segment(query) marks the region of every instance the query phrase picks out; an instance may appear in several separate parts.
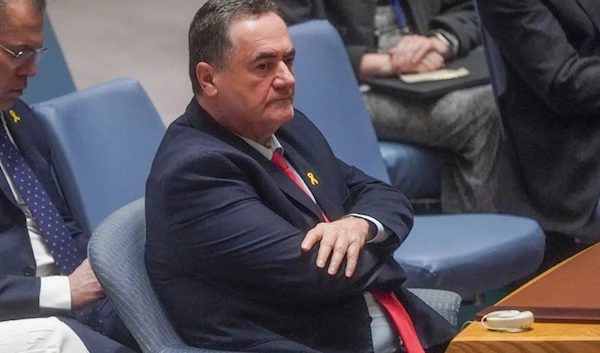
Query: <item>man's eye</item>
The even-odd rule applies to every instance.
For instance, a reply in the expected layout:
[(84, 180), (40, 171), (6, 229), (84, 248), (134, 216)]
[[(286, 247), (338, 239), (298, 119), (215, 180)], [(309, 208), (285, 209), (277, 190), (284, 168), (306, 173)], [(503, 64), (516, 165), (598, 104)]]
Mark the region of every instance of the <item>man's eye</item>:
[(266, 70), (268, 68), (268, 64), (263, 63), (263, 64), (256, 65), (258, 66), (256, 68), (260, 70)]

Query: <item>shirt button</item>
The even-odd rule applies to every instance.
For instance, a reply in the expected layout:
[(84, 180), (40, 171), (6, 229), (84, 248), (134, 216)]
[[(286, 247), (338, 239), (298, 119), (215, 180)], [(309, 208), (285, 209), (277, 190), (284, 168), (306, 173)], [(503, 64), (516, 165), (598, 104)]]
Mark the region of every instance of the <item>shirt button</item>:
[(35, 276), (35, 274), (36, 272), (34, 267), (32, 266), (30, 266), (24, 269), (24, 275), (27, 276)]

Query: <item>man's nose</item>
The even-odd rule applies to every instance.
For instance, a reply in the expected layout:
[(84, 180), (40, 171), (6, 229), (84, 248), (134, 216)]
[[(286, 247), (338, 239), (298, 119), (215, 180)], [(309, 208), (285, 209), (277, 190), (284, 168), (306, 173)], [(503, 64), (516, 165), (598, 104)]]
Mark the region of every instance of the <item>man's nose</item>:
[(37, 66), (35, 58), (31, 58), (17, 68), (17, 72), (19, 76), (23, 76), (32, 77), (36, 75), (37, 73)]
[(279, 68), (277, 76), (273, 82), (274, 88), (294, 88), (295, 84), (295, 78), (293, 72), (293, 68), (287, 65), (287, 64), (283, 62), (279, 64)]

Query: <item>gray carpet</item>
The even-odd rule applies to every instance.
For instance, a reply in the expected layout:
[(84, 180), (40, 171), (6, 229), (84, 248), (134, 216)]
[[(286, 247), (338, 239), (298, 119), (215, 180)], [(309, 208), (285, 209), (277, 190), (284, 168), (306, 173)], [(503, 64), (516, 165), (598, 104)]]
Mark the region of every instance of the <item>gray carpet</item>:
[(187, 35), (188, 27), (195, 13), (205, 0), (179, 0), (175, 1), (153, 0), (104, 0), (100, 1), (80, 0), (53, 0), (48, 2), (48, 11), (78, 89), (83, 89), (119, 77), (133, 77), (139, 80), (150, 96), (165, 123), (169, 123), (183, 112), (192, 95), (188, 76), (187, 43)]

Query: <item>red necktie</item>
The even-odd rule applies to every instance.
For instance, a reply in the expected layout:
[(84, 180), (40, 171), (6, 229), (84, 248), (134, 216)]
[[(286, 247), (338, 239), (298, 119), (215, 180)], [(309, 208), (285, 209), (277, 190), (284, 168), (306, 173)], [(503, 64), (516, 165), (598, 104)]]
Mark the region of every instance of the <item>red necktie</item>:
[[(395, 295), (391, 292), (385, 292), (377, 291), (371, 293), (374, 297), (388, 313), (392, 320), (401, 338), (408, 353), (425, 353), (420, 343), (413, 324), (407, 312)], [(310, 197), (308, 190), (300, 181), (294, 172), (289, 166), (278, 150), (274, 150), (271, 162), (277, 166), (301, 189)], [(325, 223), (329, 221), (323, 212)]]

